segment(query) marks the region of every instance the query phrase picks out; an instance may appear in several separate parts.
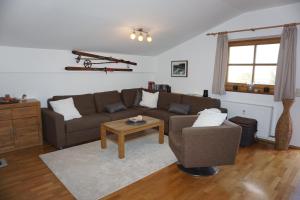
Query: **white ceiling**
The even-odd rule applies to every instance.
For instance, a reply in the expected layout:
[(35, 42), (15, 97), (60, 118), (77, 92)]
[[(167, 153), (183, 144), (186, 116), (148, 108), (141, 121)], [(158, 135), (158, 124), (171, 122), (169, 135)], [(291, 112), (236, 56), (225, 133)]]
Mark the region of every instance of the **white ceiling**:
[[(300, 1), (300, 0), (150, 0), (35, 0), (0, 0), (0, 45), (56, 49), (79, 49), (93, 51), (99, 51), (143, 55), (156, 55), (193, 37), (225, 21), (242, 13), (253, 10), (283, 5)], [(150, 32), (153, 37), (153, 43), (133, 41), (129, 39), (130, 30), (135, 27), (143, 27)]]

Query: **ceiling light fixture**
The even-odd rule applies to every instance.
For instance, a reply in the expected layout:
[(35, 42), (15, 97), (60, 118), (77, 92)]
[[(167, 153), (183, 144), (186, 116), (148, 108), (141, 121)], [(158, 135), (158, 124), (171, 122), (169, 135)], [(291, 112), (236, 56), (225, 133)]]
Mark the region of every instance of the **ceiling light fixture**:
[(133, 41), (136, 37), (136, 34), (134, 30), (130, 35), (130, 37)]
[(130, 35), (130, 37), (133, 41), (137, 36), (137, 40), (141, 42), (144, 40), (144, 36), (146, 39), (149, 43), (152, 42), (152, 38), (149, 33), (149, 32), (144, 31), (142, 28), (137, 28), (139, 29), (134, 29)]
[(152, 42), (152, 38), (148, 33), (147, 35), (147, 40), (148, 42)]
[(142, 42), (144, 38), (143, 39), (143, 35), (140, 31), (140, 33), (138, 37), (138, 41)]

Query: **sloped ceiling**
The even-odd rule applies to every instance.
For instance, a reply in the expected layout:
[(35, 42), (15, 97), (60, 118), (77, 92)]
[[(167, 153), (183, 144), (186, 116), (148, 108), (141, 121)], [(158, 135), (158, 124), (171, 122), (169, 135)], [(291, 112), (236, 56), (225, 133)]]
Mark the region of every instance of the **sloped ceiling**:
[[(77, 49), (141, 55), (156, 55), (189, 39), (194, 36), (244, 12), (298, 2), (299, 0), (205, 0), (112, 0), (0, 0), (0, 45), (55, 49)], [(153, 37), (153, 43), (133, 41), (129, 39), (130, 30), (137, 27), (142, 27), (149, 31)]]

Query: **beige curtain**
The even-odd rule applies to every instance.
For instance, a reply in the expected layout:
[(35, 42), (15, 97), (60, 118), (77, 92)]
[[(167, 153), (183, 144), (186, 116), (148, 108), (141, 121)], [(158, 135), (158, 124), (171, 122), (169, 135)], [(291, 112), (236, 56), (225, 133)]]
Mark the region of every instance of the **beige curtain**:
[(280, 46), (278, 60), (278, 65), (276, 75), (274, 98), (275, 101), (280, 101), (284, 99), (295, 99), (295, 92), (296, 58), (297, 35), (297, 29), (296, 25), (288, 25), (283, 28)]
[(215, 61), (214, 70), (213, 82), (212, 89), (212, 93), (214, 94), (218, 94), (220, 95), (225, 94), (225, 82), (227, 69), (228, 59), (229, 54), (228, 51), (228, 39), (227, 34), (219, 34), (217, 40), (217, 45)]

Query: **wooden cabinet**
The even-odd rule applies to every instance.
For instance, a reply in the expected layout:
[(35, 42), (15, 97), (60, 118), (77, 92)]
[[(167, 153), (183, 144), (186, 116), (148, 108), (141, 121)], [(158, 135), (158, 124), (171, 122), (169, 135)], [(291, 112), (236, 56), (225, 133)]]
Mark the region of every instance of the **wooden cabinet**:
[(40, 102), (34, 99), (28, 99), (30, 100), (23, 101), (19, 103), (13, 104), (0, 104), (0, 153), (33, 146), (42, 144), (41, 114), (40, 107)]

